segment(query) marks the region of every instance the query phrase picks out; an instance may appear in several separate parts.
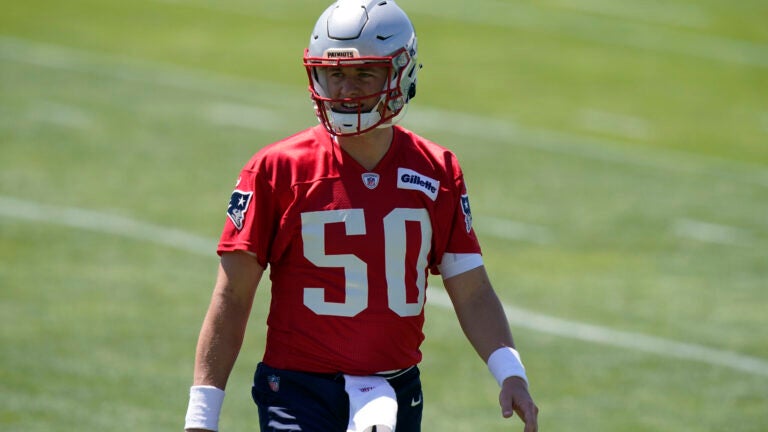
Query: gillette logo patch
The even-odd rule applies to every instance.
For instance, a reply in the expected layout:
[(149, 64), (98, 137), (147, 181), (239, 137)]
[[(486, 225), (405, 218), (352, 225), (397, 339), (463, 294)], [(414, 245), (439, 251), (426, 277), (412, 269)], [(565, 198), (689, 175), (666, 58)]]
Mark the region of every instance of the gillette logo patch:
[(436, 200), (440, 182), (436, 180), (418, 173), (418, 172), (405, 168), (398, 168), (398, 180), (397, 187), (400, 189), (405, 189), (421, 191), (427, 195), (430, 199), (434, 201)]

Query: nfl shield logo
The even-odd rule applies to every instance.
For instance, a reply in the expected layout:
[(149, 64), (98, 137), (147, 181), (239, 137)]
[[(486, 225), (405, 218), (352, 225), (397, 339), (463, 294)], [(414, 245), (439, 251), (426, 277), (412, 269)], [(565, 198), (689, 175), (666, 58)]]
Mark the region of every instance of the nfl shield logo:
[(373, 173), (364, 173), (363, 175), (362, 173), (362, 178), (363, 182), (368, 189), (374, 189), (378, 186), (380, 177), (379, 174)]
[(280, 377), (275, 375), (269, 375), (267, 378), (268, 384), (270, 388), (273, 392), (278, 392), (280, 387)]

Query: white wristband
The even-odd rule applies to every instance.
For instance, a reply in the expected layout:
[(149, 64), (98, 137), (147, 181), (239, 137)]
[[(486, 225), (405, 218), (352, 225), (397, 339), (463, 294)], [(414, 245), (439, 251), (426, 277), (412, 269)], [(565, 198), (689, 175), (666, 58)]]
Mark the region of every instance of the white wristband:
[(185, 429), (204, 429), (212, 431), (218, 431), (219, 416), (225, 394), (224, 391), (213, 386), (191, 386), (190, 391), (189, 403), (185, 421)]
[(505, 379), (514, 376), (522, 378), (528, 384), (525, 369), (520, 359), (519, 353), (513, 348), (509, 347), (502, 347), (493, 352), (489, 357), (487, 364), (490, 371), (497, 381), (500, 387)]

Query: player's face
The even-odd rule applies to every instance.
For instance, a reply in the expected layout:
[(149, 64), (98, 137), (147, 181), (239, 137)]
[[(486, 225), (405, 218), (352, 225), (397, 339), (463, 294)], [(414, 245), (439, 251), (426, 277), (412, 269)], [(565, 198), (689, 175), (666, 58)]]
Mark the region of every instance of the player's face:
[(327, 77), (328, 81), (327, 87), (331, 98), (339, 101), (332, 103), (332, 109), (338, 112), (347, 113), (370, 112), (375, 106), (379, 99), (381, 93), (388, 78), (388, 68), (384, 67), (337, 67), (329, 68)]

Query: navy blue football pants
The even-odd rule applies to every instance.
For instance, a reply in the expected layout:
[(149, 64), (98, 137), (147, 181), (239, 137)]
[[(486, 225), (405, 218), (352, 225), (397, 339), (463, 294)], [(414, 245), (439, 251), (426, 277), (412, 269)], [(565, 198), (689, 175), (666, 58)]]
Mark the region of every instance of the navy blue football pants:
[[(345, 432), (349, 419), (349, 399), (344, 387), (345, 385), (343, 374), (322, 374), (298, 372), (279, 369), (260, 363), (255, 373), (252, 396), (258, 407), (261, 432), (290, 431), (317, 432)], [(416, 366), (400, 375), (387, 379), (397, 395), (398, 406), (396, 432), (420, 432), (423, 404), (423, 399), (419, 371)]]

